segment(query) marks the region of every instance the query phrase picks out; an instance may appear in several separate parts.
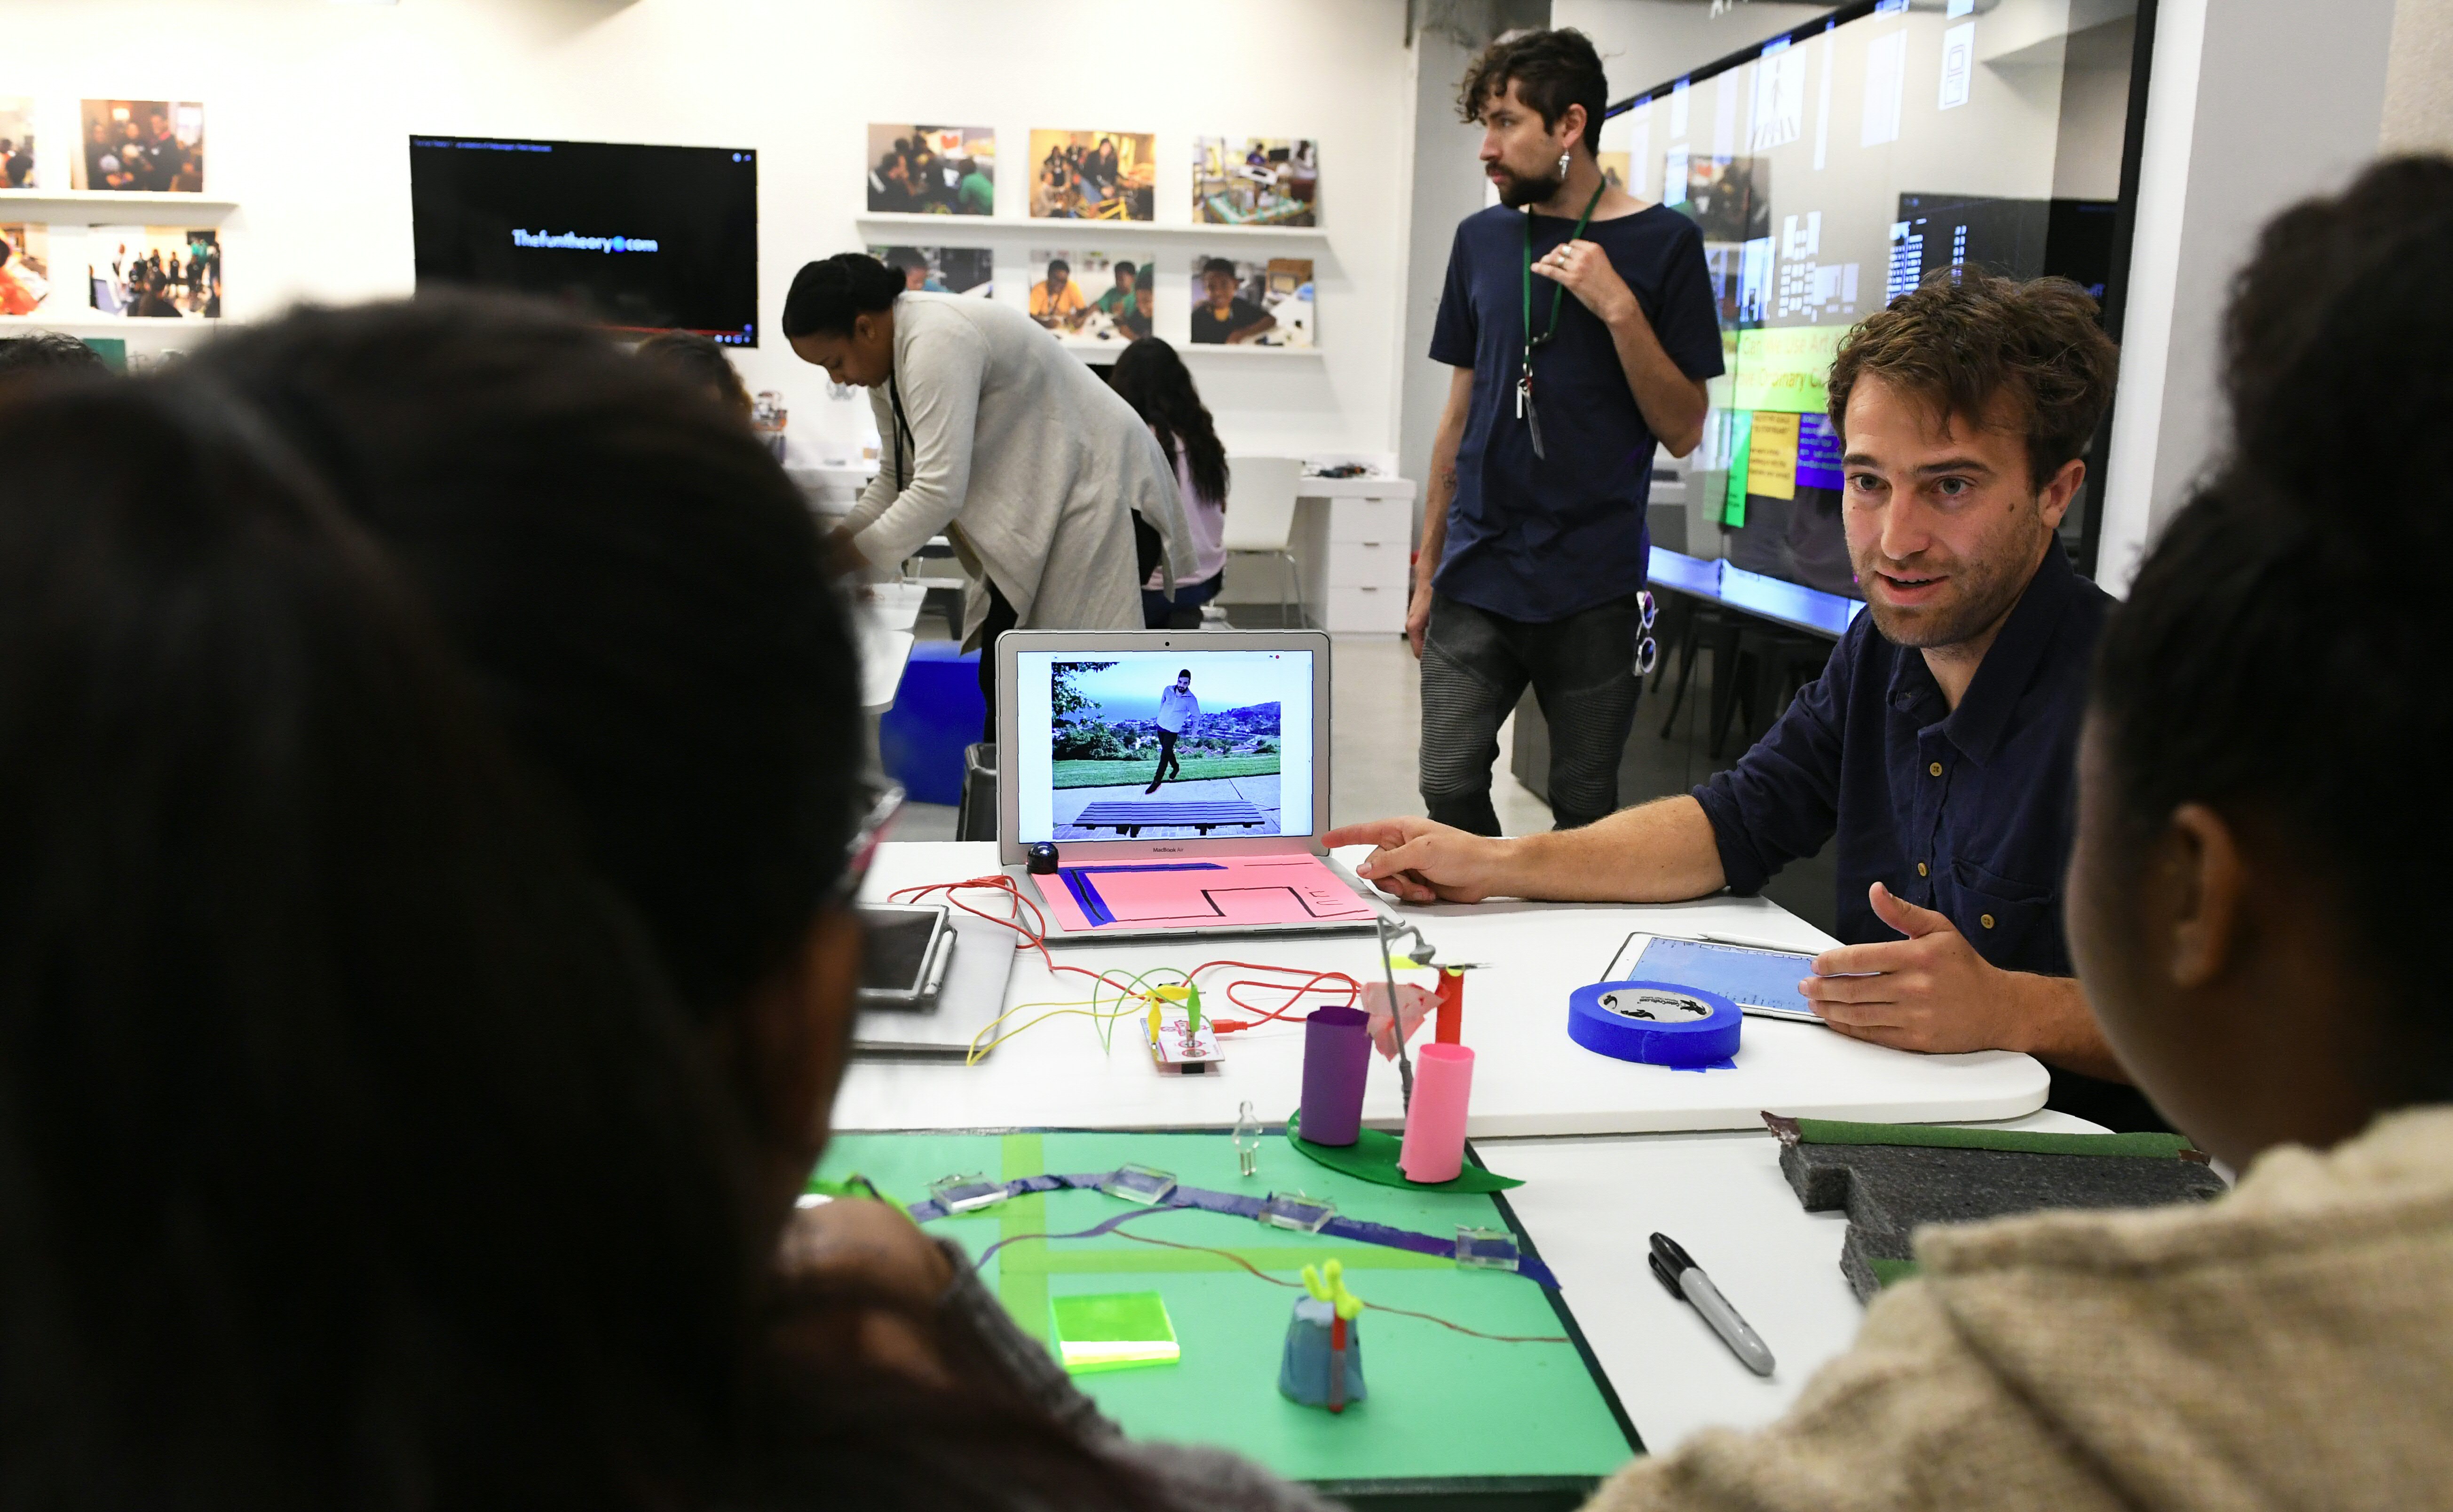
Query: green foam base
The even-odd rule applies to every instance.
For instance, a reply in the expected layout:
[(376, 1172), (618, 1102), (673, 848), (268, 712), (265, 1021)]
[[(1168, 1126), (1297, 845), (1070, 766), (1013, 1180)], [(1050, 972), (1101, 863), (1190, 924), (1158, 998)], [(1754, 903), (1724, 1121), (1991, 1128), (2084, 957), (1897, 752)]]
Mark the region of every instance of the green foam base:
[(1286, 1134), (1291, 1145), (1308, 1158), (1334, 1171), (1378, 1184), (1412, 1190), (1486, 1194), (1521, 1186), (1524, 1183), (1467, 1163), (1457, 1177), (1446, 1182), (1431, 1184), (1416, 1183), (1406, 1177), (1397, 1164), (1403, 1140), (1384, 1131), (1363, 1127), (1355, 1144), (1345, 1147), (1317, 1144), (1299, 1136), (1300, 1112), (1289, 1118)]

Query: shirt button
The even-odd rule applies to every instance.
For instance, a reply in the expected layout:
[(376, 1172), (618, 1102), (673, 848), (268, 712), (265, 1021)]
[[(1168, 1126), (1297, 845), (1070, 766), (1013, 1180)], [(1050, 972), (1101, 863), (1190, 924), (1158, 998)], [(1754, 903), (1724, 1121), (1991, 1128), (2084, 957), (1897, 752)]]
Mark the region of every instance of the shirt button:
[(1927, 863), (1920, 862), (1917, 865), (1917, 872), (1922, 877), (1928, 875), (1928, 867)]
[(1938, 777), (1943, 774), (1943, 766), (1938, 761), (1929, 765), (1928, 771), (1931, 776)]
[(1980, 916), (1980, 922), (1983, 927), (1989, 929), (1995, 926), (1994, 917), (1989, 912)]

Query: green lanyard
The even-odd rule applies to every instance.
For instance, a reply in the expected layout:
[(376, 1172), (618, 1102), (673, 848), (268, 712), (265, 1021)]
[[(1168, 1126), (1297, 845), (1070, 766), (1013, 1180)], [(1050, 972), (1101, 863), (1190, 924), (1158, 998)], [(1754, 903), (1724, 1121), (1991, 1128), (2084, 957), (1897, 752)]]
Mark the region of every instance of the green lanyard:
[[(1518, 415), (1528, 423), (1532, 447), (1537, 458), (1546, 457), (1532, 394), (1532, 355), (1536, 349), (1555, 339), (1566, 286), (1553, 284), (1553, 301), (1547, 328), (1537, 340), (1531, 330), (1533, 263), (1531, 222), (1533, 215), (1529, 209), (1524, 218), (1525, 264), (1523, 273), (1523, 317), (1525, 344), (1517, 393)], [(1607, 185), (1598, 186), (1568, 240), (1581, 240)]]

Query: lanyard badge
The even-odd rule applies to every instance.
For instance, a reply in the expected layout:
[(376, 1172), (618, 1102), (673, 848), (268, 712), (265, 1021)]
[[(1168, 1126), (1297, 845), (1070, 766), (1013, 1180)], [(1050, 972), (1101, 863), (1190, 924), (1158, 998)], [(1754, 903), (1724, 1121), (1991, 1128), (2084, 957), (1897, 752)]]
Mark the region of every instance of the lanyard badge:
[[(1528, 427), (1530, 444), (1537, 459), (1547, 460), (1533, 395), (1532, 358), (1534, 351), (1556, 337), (1566, 286), (1555, 283), (1547, 328), (1538, 339), (1534, 336), (1531, 324), (1533, 268), (1531, 211), (1528, 208), (1524, 218), (1525, 264), (1523, 273), (1523, 319), (1525, 345), (1516, 393), (1516, 413)], [(1593, 192), (1569, 240), (1581, 240), (1606, 187), (1606, 181)]]

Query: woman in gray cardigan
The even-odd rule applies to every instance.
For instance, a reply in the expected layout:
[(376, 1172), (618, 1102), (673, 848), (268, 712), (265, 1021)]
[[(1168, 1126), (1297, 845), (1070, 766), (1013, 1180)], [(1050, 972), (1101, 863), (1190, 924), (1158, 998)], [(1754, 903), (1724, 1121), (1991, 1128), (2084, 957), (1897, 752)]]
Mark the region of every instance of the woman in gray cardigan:
[[(1004, 628), (1140, 629), (1140, 586), (1154, 565), (1164, 565), (1170, 582), (1191, 577), (1191, 546), (1171, 466), (1134, 409), (1023, 313), (992, 301), (906, 291), (904, 279), (872, 257), (848, 252), (808, 264), (797, 273), (784, 311), (782, 328), (795, 352), (840, 383), (870, 388), (884, 456), (879, 475), (846, 521), (837, 542), (866, 566), (890, 567), (943, 531), (982, 593), (969, 596), (964, 645), (979, 645), (993, 737), (993, 646)], [(1158, 564), (1139, 560), (1133, 521), (1137, 515), (1156, 538)]]

